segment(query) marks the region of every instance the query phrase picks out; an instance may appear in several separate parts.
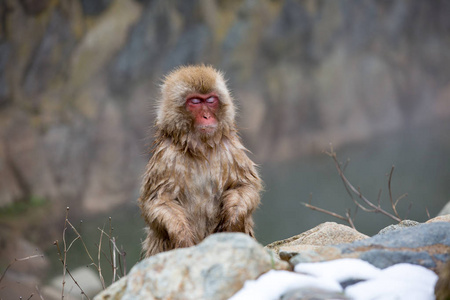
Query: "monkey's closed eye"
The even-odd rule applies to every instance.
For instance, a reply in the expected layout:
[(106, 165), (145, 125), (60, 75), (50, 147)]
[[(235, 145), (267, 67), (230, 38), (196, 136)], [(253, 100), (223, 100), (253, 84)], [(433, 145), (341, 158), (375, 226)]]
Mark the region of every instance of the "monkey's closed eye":
[(206, 99), (206, 102), (209, 103), (215, 103), (216, 99), (215, 97), (210, 97)]
[(189, 99), (190, 103), (195, 104), (200, 104), (201, 102), (201, 100), (197, 98), (191, 98), (193, 99)]

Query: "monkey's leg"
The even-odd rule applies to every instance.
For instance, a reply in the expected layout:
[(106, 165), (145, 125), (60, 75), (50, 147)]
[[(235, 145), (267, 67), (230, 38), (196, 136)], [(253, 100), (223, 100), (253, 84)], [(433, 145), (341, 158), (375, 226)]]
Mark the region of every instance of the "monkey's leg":
[(189, 247), (195, 245), (195, 237), (191, 229), (186, 215), (183, 209), (175, 200), (171, 199), (166, 195), (162, 195), (162, 197), (145, 201), (141, 206), (145, 218), (149, 226), (149, 230), (153, 231), (158, 237), (165, 237), (166, 241), (170, 248)]
[(259, 193), (251, 186), (242, 186), (238, 188), (226, 191), (223, 196), (221, 215), (221, 219), (215, 231), (216, 232), (222, 232), (226, 231), (231, 232), (242, 232), (248, 234), (253, 237), (253, 224), (252, 213), (257, 208), (259, 201)]

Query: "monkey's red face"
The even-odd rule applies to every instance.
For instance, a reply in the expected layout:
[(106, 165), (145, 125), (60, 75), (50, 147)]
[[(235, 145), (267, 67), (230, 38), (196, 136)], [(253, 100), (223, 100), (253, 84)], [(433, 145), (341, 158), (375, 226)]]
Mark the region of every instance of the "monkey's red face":
[(216, 93), (203, 94), (199, 94), (190, 94), (186, 99), (186, 109), (192, 114), (194, 121), (195, 127), (201, 132), (206, 133), (210, 133), (214, 132), (217, 126), (218, 121), (216, 115), (219, 108), (219, 99)]

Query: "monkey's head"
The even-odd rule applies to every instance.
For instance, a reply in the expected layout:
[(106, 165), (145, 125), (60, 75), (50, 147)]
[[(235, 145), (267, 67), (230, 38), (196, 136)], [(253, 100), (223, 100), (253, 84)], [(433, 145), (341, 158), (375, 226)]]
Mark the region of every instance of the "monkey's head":
[(167, 75), (161, 89), (161, 100), (158, 108), (156, 124), (158, 130), (166, 136), (170, 137), (176, 142), (186, 143), (196, 139), (211, 144), (209, 140), (218, 141), (222, 135), (234, 130), (234, 119), (235, 111), (232, 98), (226, 86), (222, 73), (209, 66), (200, 65), (194, 66), (180, 67)]

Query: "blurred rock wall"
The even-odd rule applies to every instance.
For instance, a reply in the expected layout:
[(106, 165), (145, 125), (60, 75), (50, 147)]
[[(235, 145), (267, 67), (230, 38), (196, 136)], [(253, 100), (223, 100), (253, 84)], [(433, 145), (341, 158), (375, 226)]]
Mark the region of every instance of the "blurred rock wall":
[(225, 71), (240, 110), (238, 123), (247, 146), (254, 154), (258, 162), (286, 159), (324, 149), (330, 141), (336, 146), (392, 130), (450, 116), (450, 2), (445, 0), (426, 1), (418, 0), (379, 1), (375, 0), (297, 1), (211, 0), (0, 0), (0, 207), (36, 196), (49, 199), (59, 207), (68, 205), (79, 210), (100, 211), (137, 198), (141, 174), (148, 158), (148, 148), (151, 143), (151, 126), (154, 120), (153, 107), (162, 75), (178, 65), (193, 63), (212, 64)]

